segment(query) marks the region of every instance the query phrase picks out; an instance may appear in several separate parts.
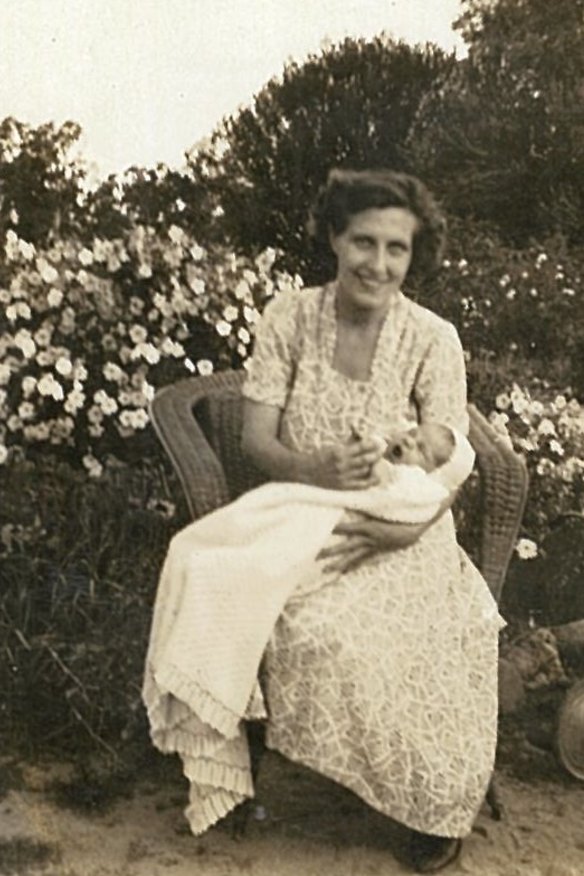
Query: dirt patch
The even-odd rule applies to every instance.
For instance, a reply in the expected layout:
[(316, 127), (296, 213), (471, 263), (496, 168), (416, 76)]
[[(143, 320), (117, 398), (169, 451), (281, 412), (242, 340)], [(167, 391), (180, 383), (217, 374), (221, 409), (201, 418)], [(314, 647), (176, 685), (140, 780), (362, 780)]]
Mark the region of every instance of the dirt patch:
[(49, 864), (60, 862), (61, 854), (59, 847), (27, 838), (19, 838), (7, 840), (0, 840), (0, 873), (10, 876), (14, 874), (18, 876), (22, 874), (29, 873), (40, 868), (44, 869)]
[[(262, 764), (255, 803), (243, 837), (236, 840), (236, 817), (230, 816), (201, 837), (191, 836), (183, 812), (187, 799), (187, 786), (176, 759), (156, 756), (136, 774), (124, 797), (111, 798), (109, 804), (72, 809), (57, 804), (54, 781), (38, 783), (38, 770), (50, 769), (50, 765), (36, 765), (36, 790), (27, 786), (10, 790), (0, 804), (0, 836), (8, 851), (0, 872), (9, 876), (194, 876), (329, 876), (403, 876), (407, 871), (391, 854), (400, 829), (339, 786), (268, 751)], [(470, 837), (465, 840), (460, 859), (447, 871), (455, 876), (581, 876), (584, 871), (584, 785), (562, 772), (552, 753), (520, 741), (525, 757), (517, 762), (512, 743), (502, 754), (497, 780), (505, 814), (500, 822), (494, 821), (485, 806)], [(53, 777), (63, 775), (62, 765), (53, 771)], [(20, 775), (31, 775), (25, 764)]]

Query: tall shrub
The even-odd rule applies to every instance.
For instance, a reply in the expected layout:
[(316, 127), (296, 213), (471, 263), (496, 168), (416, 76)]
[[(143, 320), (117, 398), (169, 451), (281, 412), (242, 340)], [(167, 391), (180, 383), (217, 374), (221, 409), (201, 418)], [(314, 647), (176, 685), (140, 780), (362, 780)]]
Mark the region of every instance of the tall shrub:
[(449, 71), (423, 100), (408, 142), (419, 170), (439, 192), (449, 209), (462, 216), (473, 216), (493, 222), (509, 240), (523, 244), (533, 237), (539, 238), (560, 232), (573, 242), (584, 243), (584, 226), (581, 220), (584, 204), (584, 0), (558, 0), (553, 5), (545, 0), (463, 0), (463, 12), (457, 24), (468, 46), (468, 58)]
[(320, 277), (318, 258), (307, 253), (304, 230), (307, 208), (331, 166), (408, 168), (409, 161), (403, 147), (413, 118), (424, 95), (428, 92), (438, 75), (449, 69), (455, 61), (433, 46), (415, 47), (381, 36), (371, 41), (349, 39), (300, 64), (288, 63), (281, 78), (272, 79), (256, 96), (255, 101), (215, 132), (209, 144), (195, 152), (189, 160), (195, 184), (206, 192), (209, 208), (221, 217), (218, 227), (236, 248), (247, 252), (272, 246), (285, 252), (285, 266), (302, 272), (308, 282)]
[(536, 378), (559, 390), (569, 386), (577, 397), (584, 400), (584, 296), (583, 251), (567, 247), (563, 238), (552, 238), (520, 249), (510, 246), (490, 225), (452, 219), (446, 257), (440, 272), (413, 292), (418, 300), (456, 324), (469, 358), (467, 366), (473, 398), (485, 410), (492, 406), (496, 395), (514, 378), (521, 382)]
[(47, 240), (50, 234), (66, 234), (78, 227), (80, 212), (78, 200), (81, 194), (86, 176), (85, 166), (75, 151), (82, 130), (79, 125), (69, 120), (59, 127), (51, 122), (35, 127), (9, 117), (0, 122), (0, 231), (12, 229), (29, 242), (39, 243)]

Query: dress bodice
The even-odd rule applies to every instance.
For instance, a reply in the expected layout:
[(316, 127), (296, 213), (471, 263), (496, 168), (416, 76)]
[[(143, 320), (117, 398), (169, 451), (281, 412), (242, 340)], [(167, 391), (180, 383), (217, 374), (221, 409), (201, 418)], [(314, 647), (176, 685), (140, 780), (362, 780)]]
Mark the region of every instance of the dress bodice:
[(246, 397), (280, 406), (283, 410), (280, 437), (286, 445), (305, 452), (325, 444), (347, 441), (354, 427), (361, 432), (385, 435), (422, 419), (437, 419), (466, 430), (466, 388), (462, 352), (456, 333), (451, 325), (413, 302), (400, 293), (390, 306), (380, 330), (367, 380), (355, 380), (336, 370), (333, 365), (337, 334), (334, 283), (323, 287), (282, 295), (267, 306), (256, 336), (256, 344), (244, 389)]

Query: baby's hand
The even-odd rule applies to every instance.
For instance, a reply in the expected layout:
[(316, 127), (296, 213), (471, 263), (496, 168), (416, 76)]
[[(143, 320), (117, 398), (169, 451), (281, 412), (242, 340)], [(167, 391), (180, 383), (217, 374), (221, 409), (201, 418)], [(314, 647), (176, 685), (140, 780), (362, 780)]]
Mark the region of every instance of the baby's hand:
[(370, 436), (370, 440), (375, 444), (378, 450), (380, 457), (384, 456), (386, 452), (388, 447), (388, 443), (383, 437), (375, 433)]
[(378, 454), (380, 459), (384, 455), (387, 449), (388, 445), (387, 441), (377, 433), (371, 433), (370, 435), (366, 436), (355, 427), (353, 426), (351, 430), (351, 440), (361, 442)]
[(371, 464), (370, 473), (374, 484), (385, 484), (389, 479), (389, 475), (387, 471), (388, 466), (384, 459), (384, 454), (386, 453), (388, 445), (386, 440), (376, 433), (372, 433), (366, 436), (360, 432), (357, 428), (352, 427), (351, 434), (351, 443), (358, 444), (370, 454)]

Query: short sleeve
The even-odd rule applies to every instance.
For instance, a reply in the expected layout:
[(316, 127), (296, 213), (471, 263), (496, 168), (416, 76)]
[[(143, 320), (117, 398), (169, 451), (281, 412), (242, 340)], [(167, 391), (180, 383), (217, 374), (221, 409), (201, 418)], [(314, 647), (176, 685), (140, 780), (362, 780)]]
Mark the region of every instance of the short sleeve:
[(468, 435), (467, 390), (466, 373), (463, 349), (457, 332), (453, 325), (445, 321), (441, 321), (424, 357), (414, 386), (414, 395), (418, 408), (421, 422), (438, 421), (456, 428), (464, 434)]
[(242, 391), (244, 396), (253, 401), (284, 408), (290, 391), (295, 370), (298, 311), (300, 306), (299, 291), (295, 290), (291, 292), (283, 292), (267, 304), (256, 328), (253, 353), (247, 364), (247, 372)]

